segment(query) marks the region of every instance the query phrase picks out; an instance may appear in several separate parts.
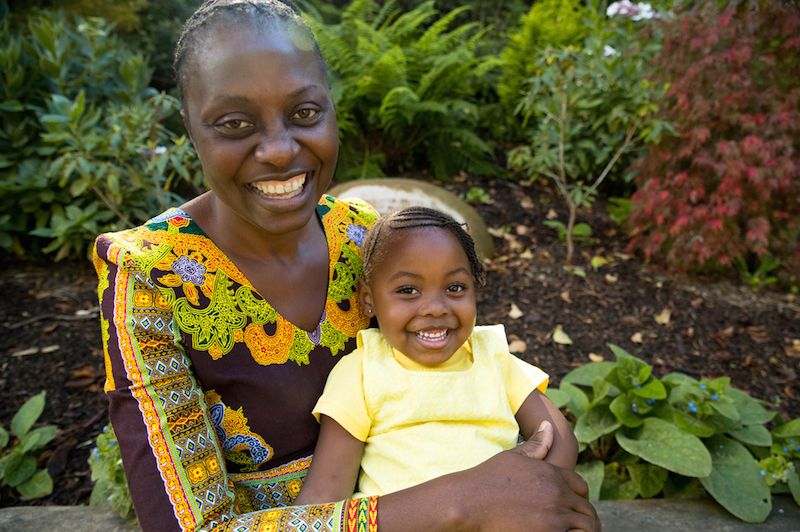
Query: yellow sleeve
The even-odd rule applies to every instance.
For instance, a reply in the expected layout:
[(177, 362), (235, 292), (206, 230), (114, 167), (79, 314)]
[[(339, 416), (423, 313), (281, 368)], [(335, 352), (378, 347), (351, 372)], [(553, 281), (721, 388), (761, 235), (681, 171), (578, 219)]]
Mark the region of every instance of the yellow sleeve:
[(549, 380), (549, 375), (537, 367), (526, 362), (507, 352), (506, 351), (505, 372), (505, 380), (507, 393), (510, 406), (515, 415), (527, 397), (536, 389), (543, 393), (546, 391)]
[(318, 422), (322, 413), (333, 419), (352, 435), (360, 441), (366, 441), (369, 434), (372, 422), (367, 410), (364, 394), (363, 375), (363, 351), (359, 347), (341, 359), (334, 367), (330, 373), (323, 392), (312, 411)]

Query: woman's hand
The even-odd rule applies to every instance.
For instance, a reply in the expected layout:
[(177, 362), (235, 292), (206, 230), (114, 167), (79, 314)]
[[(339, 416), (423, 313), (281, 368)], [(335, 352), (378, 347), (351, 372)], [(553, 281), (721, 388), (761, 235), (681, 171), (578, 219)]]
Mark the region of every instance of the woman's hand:
[(602, 529), (596, 512), (587, 499), (588, 487), (579, 475), (571, 471), (553, 466), (543, 461), (552, 442), (552, 427), (544, 423), (530, 439), (514, 449), (503, 452), (473, 468), (438, 478), (419, 486), (381, 497), (379, 501), (379, 527), (382, 532), (398, 530), (531, 531), (575, 531), (598, 532)]

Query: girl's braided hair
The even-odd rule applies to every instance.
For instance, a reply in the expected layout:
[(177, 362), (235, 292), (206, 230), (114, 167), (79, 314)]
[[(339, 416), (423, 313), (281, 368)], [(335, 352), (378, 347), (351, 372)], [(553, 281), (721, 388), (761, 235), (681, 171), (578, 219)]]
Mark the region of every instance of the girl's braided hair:
[(403, 209), (382, 217), (377, 222), (368, 232), (363, 245), (364, 276), (368, 283), (377, 264), (383, 260), (388, 253), (388, 246), (394, 233), (404, 230), (424, 228), (440, 228), (450, 232), (457, 240), (463, 249), (470, 265), (472, 275), (477, 286), (481, 287), (485, 285), (486, 279), (485, 269), (477, 254), (474, 241), (462, 225), (450, 216), (437, 210), (425, 207), (416, 206)]
[(173, 63), (175, 77), (182, 92), (185, 88), (185, 78), (186, 68), (197, 53), (201, 39), (209, 29), (218, 24), (229, 24), (234, 26), (243, 22), (257, 22), (259, 28), (267, 29), (275, 27), (278, 22), (291, 29), (298, 30), (302, 39), (316, 54), (324, 71), (327, 70), (317, 42), (311, 30), (303, 19), (294, 3), (288, 0), (206, 0), (186, 21), (176, 46)]

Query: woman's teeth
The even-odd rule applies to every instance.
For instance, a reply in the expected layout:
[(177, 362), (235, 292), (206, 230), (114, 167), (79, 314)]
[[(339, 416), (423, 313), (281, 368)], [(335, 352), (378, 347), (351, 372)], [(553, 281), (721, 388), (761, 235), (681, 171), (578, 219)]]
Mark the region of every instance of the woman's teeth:
[(439, 330), (435, 330), (419, 331), (416, 333), (417, 337), (424, 341), (429, 341), (431, 342), (440, 341), (447, 337), (448, 329), (441, 329)]
[(290, 199), (300, 194), (306, 179), (306, 172), (292, 178), (286, 181), (264, 181), (252, 183), (252, 186), (261, 193), (269, 198), (284, 199)]

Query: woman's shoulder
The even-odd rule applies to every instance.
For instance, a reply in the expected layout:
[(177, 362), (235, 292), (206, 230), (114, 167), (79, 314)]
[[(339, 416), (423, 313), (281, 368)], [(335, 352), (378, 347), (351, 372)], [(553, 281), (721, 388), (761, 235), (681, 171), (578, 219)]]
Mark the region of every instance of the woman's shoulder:
[(356, 198), (341, 199), (327, 194), (320, 199), (320, 207), (323, 216), (336, 212), (343, 213), (353, 221), (360, 224), (368, 227), (374, 224), (379, 215), (376, 209), (366, 201)]
[(202, 231), (187, 213), (179, 208), (171, 208), (138, 226), (118, 231), (102, 233), (97, 238), (94, 246), (95, 256), (118, 263), (120, 254), (135, 257), (146, 255), (152, 252), (155, 244), (195, 237), (204, 237)]

